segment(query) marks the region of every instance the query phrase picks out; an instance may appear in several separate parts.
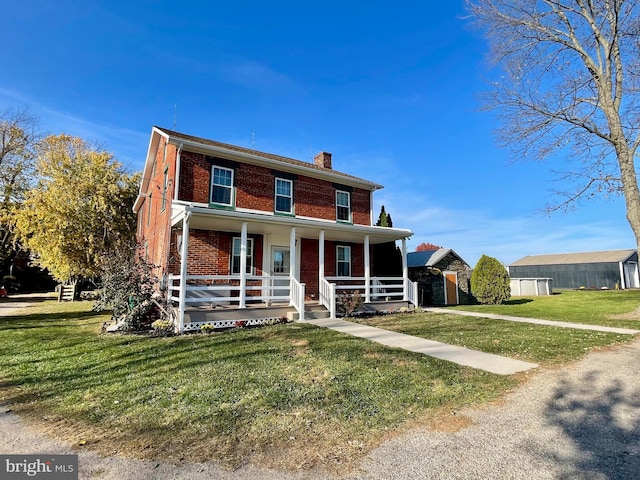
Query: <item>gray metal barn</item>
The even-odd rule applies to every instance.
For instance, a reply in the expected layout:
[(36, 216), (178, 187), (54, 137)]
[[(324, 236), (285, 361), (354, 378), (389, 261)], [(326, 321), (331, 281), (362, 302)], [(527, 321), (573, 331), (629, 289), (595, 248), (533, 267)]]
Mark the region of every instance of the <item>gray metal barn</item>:
[(510, 278), (553, 278), (553, 289), (576, 289), (580, 288), (599, 289), (617, 289), (640, 288), (640, 282), (638, 270), (638, 254), (635, 249), (623, 250), (527, 256), (513, 263), (508, 266)]

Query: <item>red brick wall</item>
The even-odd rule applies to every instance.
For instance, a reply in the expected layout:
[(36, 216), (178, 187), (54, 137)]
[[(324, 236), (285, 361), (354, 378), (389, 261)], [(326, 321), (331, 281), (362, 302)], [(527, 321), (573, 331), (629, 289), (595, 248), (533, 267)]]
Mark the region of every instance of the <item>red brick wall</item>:
[[(319, 294), (319, 282), (318, 278), (319, 266), (319, 241), (315, 239), (302, 239), (301, 245), (302, 245), (301, 255), (302, 259), (300, 269), (300, 282), (306, 284), (306, 296), (317, 299)], [(325, 276), (336, 276), (336, 249), (337, 245), (345, 245), (351, 247), (351, 275), (357, 277), (364, 277), (364, 244), (359, 244), (345, 243), (329, 241), (325, 241)]]
[[(235, 207), (270, 212), (274, 212), (275, 182), (276, 176), (271, 169), (248, 164), (238, 163), (234, 175), (236, 202)], [(299, 175), (294, 182), (294, 202), (296, 215), (329, 220), (336, 220), (335, 195), (336, 190), (333, 183)], [(211, 164), (204, 154), (182, 151), (181, 156), (181, 164), (179, 200), (209, 203)], [(351, 193), (353, 223), (357, 224), (370, 225), (370, 191), (355, 188)]]
[(270, 169), (247, 164), (243, 164), (234, 172), (236, 191), (236, 206), (242, 208), (272, 212), (274, 211), (275, 195), (275, 178)]
[[(147, 190), (138, 215), (139, 223), (138, 240), (148, 253), (148, 261), (159, 266), (159, 273), (179, 273), (179, 253), (176, 248), (176, 235), (181, 232), (179, 228), (169, 231), (171, 204), (174, 190), (177, 150), (176, 145), (167, 145), (165, 154), (165, 139), (161, 138)], [(202, 231), (192, 231), (190, 238), (188, 275), (224, 275), (229, 273), (229, 258), (233, 234)], [(275, 177), (272, 169), (239, 163), (235, 169), (236, 207), (273, 212), (274, 200)], [(330, 182), (298, 175), (294, 182), (294, 201), (296, 215), (335, 221), (335, 186)], [(179, 200), (209, 203), (211, 164), (206, 155), (182, 150), (181, 155)], [(318, 295), (318, 240), (303, 239), (301, 281), (307, 284), (307, 293)], [(351, 193), (353, 221), (357, 224), (370, 225), (370, 192), (355, 188)], [(352, 245), (352, 275), (361, 277), (364, 273), (362, 245)], [(335, 276), (335, 242), (326, 242), (325, 253), (325, 273), (329, 276)], [(261, 272), (263, 243), (262, 236), (255, 236), (254, 241), (254, 264)], [(162, 211), (162, 191), (164, 187), (164, 171), (167, 167), (170, 183), (166, 195), (166, 208)]]
[[(171, 211), (171, 204), (174, 190), (176, 146), (167, 144), (165, 156), (165, 140), (161, 137), (148, 185), (147, 190), (141, 193), (145, 196), (138, 213), (138, 240), (142, 253), (147, 252), (147, 260), (158, 268), (156, 272), (160, 275), (167, 272), (169, 255), (169, 222)], [(162, 199), (165, 188), (164, 177), (165, 168), (167, 171), (169, 183), (165, 193), (164, 210)]]
[[(188, 253), (188, 275), (230, 275), (231, 242), (233, 237), (239, 237), (241, 233), (232, 233), (198, 230), (190, 230)], [(248, 235), (254, 242), (254, 255), (253, 264), (257, 275), (262, 274), (263, 250), (263, 237), (259, 235)], [(180, 229), (175, 229), (172, 233), (170, 273), (175, 274), (180, 274), (180, 257), (177, 248), (177, 235), (182, 233)]]
[(307, 297), (317, 299), (319, 294), (319, 241), (316, 239), (303, 239), (301, 241), (301, 249), (300, 282), (305, 284), (305, 292)]
[(178, 195), (178, 199), (191, 202), (209, 203), (210, 178), (211, 172), (211, 166), (204, 155), (183, 150), (181, 153), (180, 178), (180, 186)]

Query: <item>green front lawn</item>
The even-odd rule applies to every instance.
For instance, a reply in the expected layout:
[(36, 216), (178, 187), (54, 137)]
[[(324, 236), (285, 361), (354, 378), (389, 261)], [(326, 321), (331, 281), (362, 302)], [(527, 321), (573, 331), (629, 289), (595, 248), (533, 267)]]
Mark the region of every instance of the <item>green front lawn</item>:
[(100, 335), (100, 327), (109, 317), (90, 312), (90, 304), (46, 302), (28, 311), (28, 315), (0, 318), (0, 399), (15, 411), (49, 427), (54, 434), (110, 454), (115, 450), (142, 457), (171, 459), (214, 460), (233, 467), (247, 461), (289, 468), (320, 466), (334, 470), (354, 462), (391, 433), (431, 419), (439, 412), (494, 399), (517, 384), (516, 380), (460, 366), (304, 324), (293, 324), (255, 329), (243, 329), (220, 334), (157, 338), (142, 336)]
[(513, 297), (503, 305), (463, 305), (449, 308), (479, 312), (483, 312), (560, 321), (640, 329), (640, 312), (634, 312), (640, 308), (640, 290), (561, 290), (550, 296)]
[[(414, 425), (435, 421), (460, 407), (491, 401), (516, 386), (525, 375), (503, 377), (370, 342), (306, 324), (293, 324), (253, 329), (241, 329), (219, 334), (158, 338), (140, 335), (100, 335), (100, 327), (109, 317), (91, 312), (88, 302), (69, 303), (45, 302), (16, 317), (0, 317), (0, 400), (54, 435), (110, 455), (117, 451), (138, 457), (171, 460), (217, 461), (232, 467), (250, 461), (267, 466), (300, 469), (316, 466), (342, 472), (383, 440)], [(368, 323), (425, 337), (546, 364), (558, 364), (578, 359), (594, 347), (629, 341), (630, 336), (577, 331), (460, 316), (420, 313), (367, 319)]]

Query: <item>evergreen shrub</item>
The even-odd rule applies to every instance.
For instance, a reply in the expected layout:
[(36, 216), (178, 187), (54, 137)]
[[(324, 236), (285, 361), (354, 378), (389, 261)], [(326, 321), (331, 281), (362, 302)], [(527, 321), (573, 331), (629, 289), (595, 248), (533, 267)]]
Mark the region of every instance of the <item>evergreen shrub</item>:
[(478, 262), (472, 273), (471, 280), (471, 290), (473, 295), (480, 303), (493, 305), (500, 304), (509, 299), (511, 295), (510, 286), (510, 279), (506, 268), (496, 259), (489, 256), (483, 255)]

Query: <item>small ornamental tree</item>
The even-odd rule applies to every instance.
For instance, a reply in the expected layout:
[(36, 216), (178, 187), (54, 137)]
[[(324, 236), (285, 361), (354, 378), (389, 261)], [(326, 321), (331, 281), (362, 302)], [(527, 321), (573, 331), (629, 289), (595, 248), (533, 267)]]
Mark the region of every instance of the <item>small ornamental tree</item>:
[(472, 273), (471, 280), (471, 289), (472, 293), (479, 302), (483, 304), (500, 304), (509, 299), (511, 295), (510, 288), (510, 281), (508, 273), (504, 266), (496, 259), (489, 256), (483, 255), (478, 262)]
[(101, 274), (102, 286), (99, 299), (94, 303), (93, 310), (98, 311), (111, 310), (113, 321), (123, 321), (125, 331), (136, 331), (149, 329), (152, 322), (160, 317), (158, 306), (153, 300), (158, 281), (153, 272), (153, 267), (143, 257), (136, 258), (133, 254), (133, 247), (120, 252), (113, 252), (103, 257), (101, 265)]

